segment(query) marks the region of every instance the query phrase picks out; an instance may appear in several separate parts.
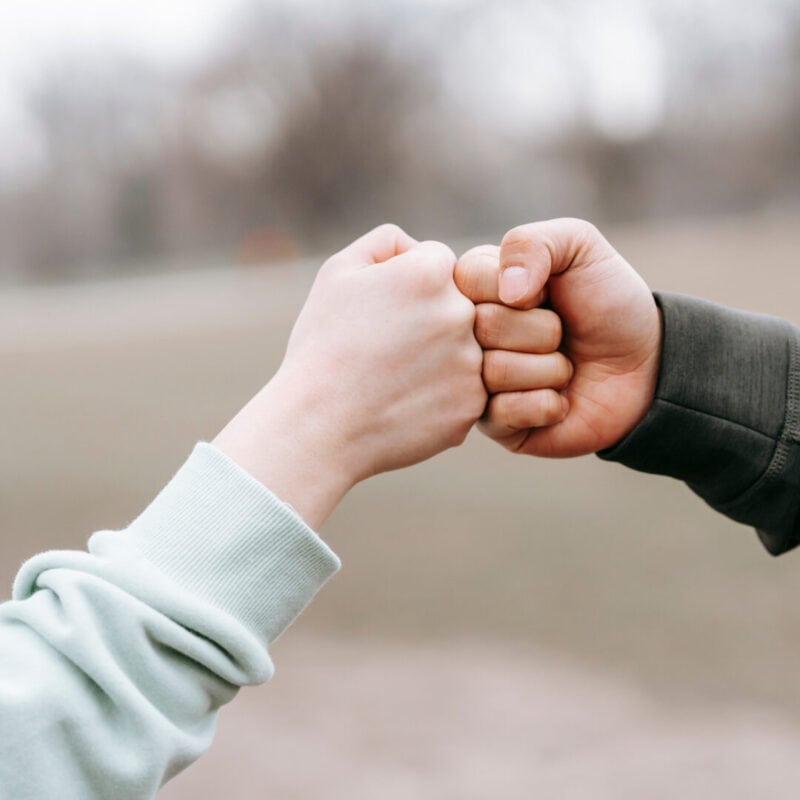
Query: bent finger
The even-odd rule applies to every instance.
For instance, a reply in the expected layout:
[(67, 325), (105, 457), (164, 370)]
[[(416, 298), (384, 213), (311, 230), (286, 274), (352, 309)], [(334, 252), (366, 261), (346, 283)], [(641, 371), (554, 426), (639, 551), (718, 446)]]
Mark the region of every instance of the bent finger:
[(504, 350), (489, 350), (484, 353), (483, 368), (483, 379), (488, 393), (523, 391), (549, 388), (558, 389), (566, 387), (570, 380), (574, 371), (571, 361), (559, 352), (544, 354), (533, 354), (513, 352)]
[(490, 400), (485, 413), (478, 424), (483, 433), (493, 439), (501, 442), (531, 428), (537, 428), (556, 424), (562, 421), (568, 412), (569, 406), (567, 399), (553, 389), (539, 389), (530, 391), (507, 392), (494, 395)]
[(486, 302), (499, 302), (498, 288), (499, 262), (499, 255), (500, 249), (497, 245), (486, 244), (472, 248), (461, 256), (458, 260), (454, 275), (456, 284), (460, 291), (467, 297), (475, 303)]
[(448, 286), (452, 289), (453, 295), (465, 302), (460, 296), (453, 285), (453, 276), (456, 260), (456, 256), (450, 247), (441, 242), (433, 240), (426, 240), (415, 245), (406, 251), (387, 260), (383, 266), (388, 269), (408, 270), (409, 277), (425, 288)]
[(328, 259), (328, 263), (334, 266), (343, 265), (351, 266), (355, 264), (361, 266), (367, 266), (381, 263), (406, 252), (418, 244), (416, 240), (395, 224), (388, 223), (379, 226), (366, 233)]
[(498, 349), (530, 353), (549, 353), (554, 351), (560, 346), (563, 330), (560, 317), (551, 310), (537, 308), (526, 310), (512, 308), (496, 303), (482, 303), (476, 306), (475, 337), (484, 349)]

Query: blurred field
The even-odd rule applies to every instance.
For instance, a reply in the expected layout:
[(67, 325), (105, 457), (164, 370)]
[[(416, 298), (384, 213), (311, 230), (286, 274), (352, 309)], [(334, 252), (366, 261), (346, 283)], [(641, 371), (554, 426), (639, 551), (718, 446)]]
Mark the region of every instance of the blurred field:
[[(220, 742), (208, 757), (162, 793), (169, 798), (454, 797), (586, 797), (794, 797), (800, 772), (800, 684), (796, 678), (800, 641), (800, 564), (796, 552), (773, 561), (761, 548), (752, 532), (713, 514), (682, 485), (587, 458), (566, 463), (514, 458), (474, 434), (465, 446), (410, 470), (375, 479), (352, 492), (322, 533), (343, 559), (344, 569), (274, 650), (279, 674), (269, 689), (249, 690), (222, 715)], [(7, 590), (21, 559), (45, 547), (80, 547), (92, 529), (124, 526), (166, 481), (197, 439), (210, 438), (277, 366), (291, 322), (314, 275), (308, 264), (249, 271), (223, 270), (84, 286), (8, 291), (0, 300), (0, 528), (3, 538), (2, 580)], [(655, 288), (678, 290), (800, 321), (799, 234), (795, 217), (777, 216), (610, 231), (610, 238)]]

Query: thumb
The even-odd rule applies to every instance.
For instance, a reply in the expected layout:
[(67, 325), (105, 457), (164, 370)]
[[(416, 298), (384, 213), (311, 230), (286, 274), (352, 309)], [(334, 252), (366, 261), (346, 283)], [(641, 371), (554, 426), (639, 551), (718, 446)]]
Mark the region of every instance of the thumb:
[(499, 298), (505, 305), (520, 308), (527, 308), (530, 304), (530, 298), (533, 292), (532, 288), (533, 277), (528, 267), (521, 264), (511, 264), (502, 268), (499, 275)]
[(500, 248), (498, 289), (500, 300), (507, 305), (519, 308), (529, 308), (533, 306), (550, 277), (580, 264), (584, 250), (597, 238), (595, 227), (581, 220), (571, 219), (556, 219), (524, 225), (512, 229), (504, 237)]
[(532, 301), (539, 293), (546, 283), (551, 271), (552, 260), (543, 239), (539, 222), (514, 228), (505, 235), (501, 243), (499, 255), (498, 292), (500, 301), (508, 306), (524, 309), (532, 307)]

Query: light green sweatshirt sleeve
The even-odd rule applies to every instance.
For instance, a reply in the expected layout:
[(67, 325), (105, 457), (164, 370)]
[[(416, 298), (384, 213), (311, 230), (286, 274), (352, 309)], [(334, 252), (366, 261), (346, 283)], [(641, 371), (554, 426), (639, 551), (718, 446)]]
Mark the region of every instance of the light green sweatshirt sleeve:
[(266, 648), (296, 617), (340, 564), (336, 556), (293, 511), (233, 462), (209, 444), (198, 444), (188, 460), (155, 500), (126, 530), (96, 532), (89, 541), (88, 552), (55, 551), (39, 554), (23, 565), (16, 579), (12, 601), (0, 605), (0, 799), (5, 800), (74, 800), (151, 798), (167, 780), (200, 756), (211, 745), (217, 709), (234, 697), (239, 687), (268, 681), (274, 670)]

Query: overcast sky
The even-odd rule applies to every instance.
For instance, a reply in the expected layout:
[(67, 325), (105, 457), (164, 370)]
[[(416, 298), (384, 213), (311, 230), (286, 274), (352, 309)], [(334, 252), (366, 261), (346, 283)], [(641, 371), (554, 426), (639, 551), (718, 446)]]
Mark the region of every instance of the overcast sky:
[(23, 102), (25, 92), (49, 65), (70, 52), (86, 53), (112, 51), (133, 54), (147, 61), (174, 67), (184, 66), (203, 56), (233, 13), (241, 4), (241, 0), (0, 0), (0, 149), (0, 180), (7, 182), (27, 173), (42, 159), (42, 147), (34, 121), (30, 118)]
[(115, 49), (134, 52), (146, 58), (173, 63), (194, 57), (203, 51), (230, 13), (240, 4), (238, 0), (3, 0), (0, 4), (0, 72), (15, 82), (34, 76), (50, 58), (67, 49)]
[[(463, 91), (466, 108), (482, 94), (482, 110), (502, 119), (504, 108), (516, 108), (515, 123), (522, 128), (553, 123), (573, 112), (576, 103), (583, 103), (599, 128), (619, 137), (646, 133), (660, 122), (665, 98), (665, 59), (676, 55), (665, 52), (665, 42), (648, 11), (654, 7), (667, 8), (684, 17), (711, 20), (709, 33), (727, 39), (725, 47), (740, 47), (748, 38), (757, 44), (759, 26), (781, 24), (773, 9), (791, 0), (770, 0), (747, 6), (748, 14), (737, 14), (735, 0), (591, 0), (581, 3), (518, 2), (514, 7), (485, 0), (489, 14), (462, 59), (454, 52), (450, 80), (453, 96)], [(42, 157), (35, 124), (22, 102), (25, 91), (48, 66), (68, 52), (124, 52), (158, 65), (180, 67), (207, 56), (210, 48), (224, 33), (236, 12), (249, 0), (0, 0), (0, 182), (24, 173)], [(336, 14), (336, 0), (278, 0), (301, 13)], [(410, 4), (459, 3), (475, 6), (475, 0), (402, 0)], [(381, 8), (364, 1), (373, 13)], [(530, 75), (540, 76), (534, 87)]]

